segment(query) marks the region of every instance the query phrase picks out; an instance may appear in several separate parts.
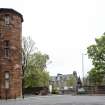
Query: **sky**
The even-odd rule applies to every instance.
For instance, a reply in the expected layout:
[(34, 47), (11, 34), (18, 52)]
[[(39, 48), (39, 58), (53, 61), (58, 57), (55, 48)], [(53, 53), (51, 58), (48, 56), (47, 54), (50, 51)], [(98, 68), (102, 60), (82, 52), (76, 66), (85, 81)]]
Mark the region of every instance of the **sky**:
[(31, 38), (35, 41), (36, 45), (35, 45), (38, 49), (41, 52), (49, 55), (51, 63), (48, 64), (47, 69), (49, 71), (50, 75), (56, 75), (57, 73), (66, 74), (70, 74), (74, 71), (77, 71), (78, 75), (82, 77), (82, 55), (83, 53), (84, 71), (85, 75), (91, 68), (91, 62), (86, 54), (86, 48), (90, 45), (95, 43), (94, 39), (97, 37), (101, 36), (105, 31), (105, 0), (0, 0), (0, 8), (12, 8), (16, 10), (22, 14), (24, 19), (23, 26), (22, 35), (25, 36), (31, 36)]

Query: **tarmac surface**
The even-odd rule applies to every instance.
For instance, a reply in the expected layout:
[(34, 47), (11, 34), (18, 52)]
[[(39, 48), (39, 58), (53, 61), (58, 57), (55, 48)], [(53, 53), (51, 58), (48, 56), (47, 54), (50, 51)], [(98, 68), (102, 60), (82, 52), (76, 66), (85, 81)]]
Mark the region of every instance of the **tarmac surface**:
[(53, 96), (49, 95), (51, 96), (27, 96), (26, 98), (22, 99), (23, 98), (14, 99), (4, 100), (0, 100), (0, 105), (105, 105), (105, 96), (79, 96), (63, 95), (51, 95)]

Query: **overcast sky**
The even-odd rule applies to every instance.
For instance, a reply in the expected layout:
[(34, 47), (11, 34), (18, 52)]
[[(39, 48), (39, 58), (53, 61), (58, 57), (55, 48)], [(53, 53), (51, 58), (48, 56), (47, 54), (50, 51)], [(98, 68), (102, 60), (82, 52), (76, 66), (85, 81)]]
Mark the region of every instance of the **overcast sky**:
[[(78, 75), (82, 76), (82, 53), (86, 54), (86, 48), (90, 45), (94, 43), (94, 39), (98, 36), (101, 36), (105, 31), (105, 0), (0, 0), (0, 7), (3, 7), (7, 8), (7, 7), (16, 9), (18, 11), (23, 14), (24, 19), (23, 28), (23, 36), (31, 36), (34, 41), (35, 41), (36, 45), (40, 51), (49, 55), (52, 62), (53, 63), (49, 64), (47, 69), (50, 73), (52, 75), (56, 75), (57, 73), (68, 74), (72, 73), (74, 70), (78, 72)], [(87, 55), (84, 55), (84, 69), (85, 73), (91, 68), (91, 64), (89, 60), (88, 59)]]

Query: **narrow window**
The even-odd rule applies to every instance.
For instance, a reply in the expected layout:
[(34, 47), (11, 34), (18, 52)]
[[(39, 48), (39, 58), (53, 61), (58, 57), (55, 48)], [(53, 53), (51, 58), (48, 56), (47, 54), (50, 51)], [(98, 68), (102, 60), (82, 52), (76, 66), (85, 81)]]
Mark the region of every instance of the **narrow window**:
[(7, 71), (6, 71), (4, 76), (5, 82), (5, 89), (9, 89), (10, 85), (9, 87), (10, 83), (9, 84), (10, 77), (10, 73)]
[(0, 33), (0, 38), (2, 38), (2, 33)]
[(5, 71), (5, 80), (9, 80), (10, 75), (9, 72), (10, 71)]
[(10, 49), (8, 48), (6, 48), (4, 49), (5, 57), (9, 57)]
[(5, 15), (5, 25), (9, 25), (10, 23), (10, 16), (9, 15)]
[(4, 55), (7, 59), (10, 55), (10, 44), (8, 40), (5, 40), (4, 43)]
[(9, 47), (9, 40), (5, 40), (4, 42), (4, 46), (5, 48)]

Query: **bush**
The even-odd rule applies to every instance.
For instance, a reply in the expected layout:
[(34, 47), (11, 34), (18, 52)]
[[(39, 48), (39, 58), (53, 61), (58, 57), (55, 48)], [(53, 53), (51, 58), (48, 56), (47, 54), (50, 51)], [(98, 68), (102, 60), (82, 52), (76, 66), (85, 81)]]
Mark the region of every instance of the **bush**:
[(57, 89), (53, 89), (52, 92), (52, 94), (59, 94), (59, 93)]

